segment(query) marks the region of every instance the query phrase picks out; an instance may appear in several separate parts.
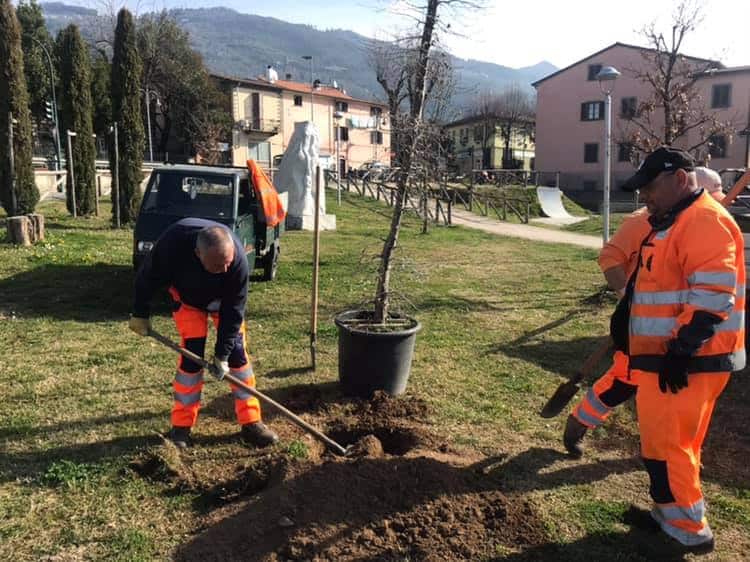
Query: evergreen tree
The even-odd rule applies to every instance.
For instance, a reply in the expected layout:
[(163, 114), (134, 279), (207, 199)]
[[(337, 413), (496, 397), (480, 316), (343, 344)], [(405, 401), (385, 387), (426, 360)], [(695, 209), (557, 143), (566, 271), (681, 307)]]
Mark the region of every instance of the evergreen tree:
[[(24, 73), (20, 26), (14, 9), (9, 0), (0, 0), (0, 203), (9, 214), (21, 214), (32, 213), (39, 199), (39, 193), (35, 184), (32, 163), (32, 131), (29, 107), (29, 98)], [(14, 159), (16, 209), (12, 207), (13, 179), (10, 173), (11, 163), (9, 157), (8, 143), (9, 127), (9, 112), (17, 122), (13, 126), (14, 141), (13, 145)]]
[[(42, 10), (36, 0), (20, 1), (17, 8), (17, 15), (21, 28), (21, 40), (24, 59), (24, 68), (30, 100), (29, 104), (33, 120), (38, 124), (46, 120), (45, 101), (52, 101), (49, 62), (39, 43), (43, 45), (51, 56), (53, 56), (53, 41), (46, 27)], [(53, 60), (53, 74), (55, 64)]]
[[(120, 216), (122, 224), (134, 223), (141, 199), (140, 184), (142, 177), (141, 170), (145, 145), (144, 129), (140, 109), (140, 88), (142, 65), (136, 45), (136, 31), (132, 15), (129, 11), (123, 8), (118, 14), (115, 32), (111, 82), (112, 96), (112, 118), (118, 124), (119, 142), (119, 198)], [(114, 150), (110, 157), (112, 163), (114, 157)]]
[[(93, 139), (90, 61), (87, 46), (83, 41), (77, 27), (72, 24), (59, 33), (57, 40), (57, 57), (60, 62), (61, 88), (62, 102), (60, 108), (61, 132), (66, 140), (66, 130), (74, 131), (77, 135), (71, 139), (73, 166), (68, 165), (67, 185), (71, 186), (71, 169), (75, 175), (75, 202), (77, 215), (89, 215), (95, 211), (95, 192), (96, 186), (95, 163), (95, 144)], [(67, 189), (67, 206), (69, 211), (73, 211), (72, 189)]]

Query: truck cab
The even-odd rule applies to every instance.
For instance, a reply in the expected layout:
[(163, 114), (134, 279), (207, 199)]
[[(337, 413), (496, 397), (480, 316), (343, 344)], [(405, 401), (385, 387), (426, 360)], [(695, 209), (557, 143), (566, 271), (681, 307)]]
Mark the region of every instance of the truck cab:
[(251, 274), (255, 268), (261, 270), (263, 279), (271, 282), (276, 276), (280, 253), (280, 236), (283, 231), (283, 222), (275, 227), (268, 226), (247, 168), (197, 165), (177, 165), (167, 164), (153, 169), (146, 188), (134, 229), (133, 254), (133, 267), (138, 268), (161, 234), (172, 224), (183, 218), (194, 217), (212, 220), (226, 225), (237, 235), (245, 249)]

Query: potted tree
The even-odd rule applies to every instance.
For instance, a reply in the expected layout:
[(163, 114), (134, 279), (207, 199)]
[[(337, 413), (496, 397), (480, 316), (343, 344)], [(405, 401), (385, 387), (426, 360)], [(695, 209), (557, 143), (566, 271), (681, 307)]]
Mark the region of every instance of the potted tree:
[[(403, 394), (407, 384), (417, 334), (421, 328), (420, 321), (391, 310), (391, 291), (390, 287), (394, 253), (397, 247), (409, 187), (420, 181), (426, 171), (427, 160), (431, 146), (435, 139), (434, 128), (424, 120), (425, 100), (431, 85), (428, 75), (434, 62), (434, 48), (439, 6), (451, 3), (447, 0), (429, 0), (420, 15), (420, 33), (412, 45), (389, 47), (399, 52), (394, 58), (392, 51), (380, 59), (394, 61), (401, 66), (389, 77), (386, 68), (378, 64), (378, 52), (374, 53), (376, 75), (388, 97), (395, 158), (397, 167), (395, 199), (388, 233), (381, 253), (377, 276), (377, 286), (372, 308), (343, 311), (336, 316), (335, 323), (338, 329), (339, 361), (339, 378), (345, 394), (368, 398), (375, 390), (383, 390), (392, 395)], [(399, 109), (404, 98), (409, 100), (409, 112), (401, 113)], [(436, 71), (432, 74), (438, 78), (440, 73)]]

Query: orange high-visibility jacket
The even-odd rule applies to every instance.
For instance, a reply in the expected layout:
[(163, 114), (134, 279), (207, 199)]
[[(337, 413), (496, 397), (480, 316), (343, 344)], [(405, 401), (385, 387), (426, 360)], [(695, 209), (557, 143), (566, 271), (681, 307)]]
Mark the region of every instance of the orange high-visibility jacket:
[(645, 206), (627, 216), (613, 236), (603, 247), (599, 254), (598, 263), (602, 272), (617, 266), (623, 267), (626, 274), (626, 279), (629, 279), (635, 269), (641, 244), (652, 229), (648, 221), (649, 215)]
[(653, 232), (643, 244), (632, 301), (629, 325), (629, 349), (631, 369), (658, 372), (668, 342), (677, 337), (680, 329), (690, 323), (696, 311), (705, 311), (721, 319), (713, 335), (703, 342), (690, 360), (689, 372), (724, 372), (742, 369), (745, 365), (744, 334), (745, 283), (744, 246), (742, 234), (731, 216), (724, 207), (704, 192), (691, 204), (679, 213), (671, 225), (663, 230)]
[(275, 188), (258, 164), (254, 160), (250, 159), (246, 163), (251, 176), (251, 180), (257, 195), (260, 200), (266, 221), (267, 227), (274, 227), (283, 221), (286, 216), (286, 212)]

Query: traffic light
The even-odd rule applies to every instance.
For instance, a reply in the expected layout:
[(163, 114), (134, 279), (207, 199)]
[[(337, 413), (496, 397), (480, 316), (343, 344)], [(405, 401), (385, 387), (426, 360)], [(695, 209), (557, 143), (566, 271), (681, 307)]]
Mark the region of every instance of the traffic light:
[(51, 101), (45, 101), (45, 112), (46, 118), (54, 123), (55, 119), (54, 118), (54, 114), (53, 105)]

